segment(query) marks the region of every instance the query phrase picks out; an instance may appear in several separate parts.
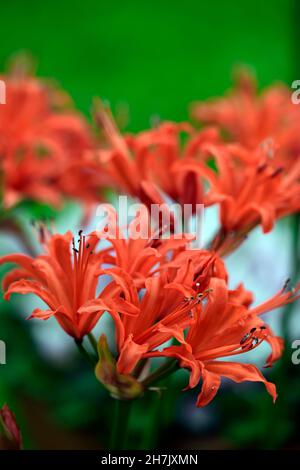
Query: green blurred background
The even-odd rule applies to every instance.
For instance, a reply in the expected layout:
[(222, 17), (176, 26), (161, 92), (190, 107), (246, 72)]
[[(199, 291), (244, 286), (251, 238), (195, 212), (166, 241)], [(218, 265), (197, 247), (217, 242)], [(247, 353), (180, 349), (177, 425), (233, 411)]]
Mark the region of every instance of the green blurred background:
[(131, 117), (130, 128), (135, 131), (148, 127), (150, 117), (157, 114), (163, 119), (183, 120), (187, 115), (187, 104), (193, 100), (223, 93), (230, 84), (230, 75), (233, 64), (246, 63), (255, 68), (262, 87), (275, 80), (282, 80), (290, 84), (295, 75), (297, 47), (296, 31), (297, 21), (292, 0), (276, 0), (269, 2), (254, 0), (247, 2), (217, 0), (213, 2), (198, 0), (178, 1), (126, 1), (116, 0), (108, 2), (94, 0), (76, 1), (67, 0), (63, 2), (46, 0), (42, 2), (15, 0), (11, 2), (1, 2), (0, 59), (2, 65), (11, 54), (21, 49), (30, 50), (38, 60), (40, 75), (54, 77), (70, 92), (79, 108), (88, 113), (92, 97), (99, 94), (110, 101), (112, 105), (129, 104)]
[[(56, 79), (72, 96), (78, 108), (88, 116), (92, 98), (99, 95), (110, 102), (113, 109), (128, 109), (129, 116), (128, 129), (135, 131), (148, 127), (154, 118), (177, 120), (187, 119), (189, 102), (221, 94), (231, 85), (231, 72), (234, 65), (247, 64), (256, 72), (261, 88), (279, 79), (288, 84), (300, 77), (300, 57), (297, 53), (300, 43), (298, 2), (290, 0), (275, 0), (271, 2), (227, 0), (203, 1), (195, 0), (177, 1), (120, 1), (105, 2), (94, 0), (57, 2), (53, 1), (16, 0), (0, 3), (0, 62), (3, 69), (10, 55), (21, 50), (30, 51), (38, 61), (38, 75)], [(30, 448), (100, 448), (106, 445), (111, 413), (110, 401), (74, 349), (71, 341), (60, 335), (57, 328), (51, 336), (52, 348), (44, 350), (41, 344), (48, 334), (45, 329), (24, 322), (23, 303), (16, 301), (8, 305), (1, 302), (0, 337), (7, 342), (7, 366), (0, 366), (0, 403), (6, 400), (16, 412), (23, 430), (26, 446)], [(196, 410), (194, 393), (178, 394), (187, 377), (179, 374), (170, 380), (170, 392), (165, 392), (159, 402), (154, 395), (136, 403), (131, 424), (136, 435), (130, 446), (144, 448), (156, 446), (187, 448), (299, 448), (300, 379), (298, 369), (290, 363), (290, 347), (285, 358), (270, 374), (270, 378), (278, 382), (281, 396), (275, 408), (261, 387), (226, 386), (216, 401), (205, 410)], [(269, 237), (266, 243), (279, 242), (282, 249), (294, 250), (297, 243), (297, 220), (285, 222), (272, 241)], [(153, 417), (157, 413), (161, 417), (159, 427), (154, 426)], [(140, 429), (148, 429), (144, 439), (140, 439)], [(290, 271), (295, 274), (297, 267), (290, 265)], [(61, 342), (69, 343), (67, 349), (62, 348)]]

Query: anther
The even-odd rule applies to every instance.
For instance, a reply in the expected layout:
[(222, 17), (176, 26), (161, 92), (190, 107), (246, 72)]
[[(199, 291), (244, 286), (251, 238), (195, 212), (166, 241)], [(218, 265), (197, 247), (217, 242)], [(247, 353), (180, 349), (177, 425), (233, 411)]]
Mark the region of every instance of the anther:
[(264, 171), (267, 167), (267, 163), (264, 163), (262, 164), (257, 167), (257, 173), (260, 173)]
[(189, 296), (191, 297), (185, 297), (184, 300), (185, 302), (189, 302), (195, 299), (195, 297), (193, 296)]
[(249, 332), (248, 334), (247, 332), (242, 338), (240, 341), (240, 343), (241, 345), (245, 343), (250, 336)]
[(205, 290), (204, 293), (208, 294), (214, 291), (213, 290), (212, 288), (209, 288)]
[(278, 168), (271, 174), (271, 178), (274, 178), (278, 175), (282, 173), (284, 169), (282, 168), (284, 167), (280, 167)]

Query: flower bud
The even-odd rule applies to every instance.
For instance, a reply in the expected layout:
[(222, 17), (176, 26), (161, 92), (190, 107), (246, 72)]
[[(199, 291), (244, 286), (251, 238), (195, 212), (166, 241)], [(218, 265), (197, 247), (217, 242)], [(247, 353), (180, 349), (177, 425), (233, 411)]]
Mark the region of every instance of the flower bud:
[(5, 403), (4, 405), (0, 410), (0, 449), (9, 450), (22, 450), (22, 438), (20, 430), (17, 424), (15, 416), (13, 412), (9, 408)]
[(114, 398), (125, 400), (133, 399), (139, 396), (143, 391), (143, 386), (132, 376), (118, 373), (116, 366), (116, 362), (109, 349), (105, 335), (102, 335), (99, 340), (98, 345), (99, 362), (96, 364), (95, 373), (97, 378), (107, 389)]

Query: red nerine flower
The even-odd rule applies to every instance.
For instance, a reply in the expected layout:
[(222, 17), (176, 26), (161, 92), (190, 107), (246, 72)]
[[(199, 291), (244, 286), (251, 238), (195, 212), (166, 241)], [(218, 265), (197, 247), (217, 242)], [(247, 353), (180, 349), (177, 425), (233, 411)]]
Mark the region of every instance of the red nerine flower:
[[(80, 232), (77, 246), (70, 232), (64, 235), (44, 236), (45, 254), (34, 259), (21, 254), (8, 255), (1, 258), (0, 263), (12, 262), (20, 265), (4, 277), (5, 297), (7, 301), (12, 293), (34, 293), (49, 306), (48, 310), (36, 309), (31, 316), (42, 319), (54, 316), (65, 331), (79, 341), (90, 332), (105, 311), (109, 312), (115, 323), (118, 355), (115, 363), (103, 341), (99, 343), (100, 362), (97, 367), (97, 376), (118, 396), (135, 397), (143, 388), (134, 377), (127, 377), (140, 367), (142, 359), (160, 356), (177, 358), (181, 366), (191, 369), (190, 387), (195, 387), (202, 378), (203, 386), (198, 402), (199, 406), (203, 406), (211, 400), (220, 384), (220, 375), (238, 380), (263, 381), (269, 391), (275, 399), (275, 386), (268, 383), (254, 366), (220, 361), (218, 359), (242, 353), (257, 347), (264, 339), (271, 344), (272, 352), (266, 363), (270, 365), (281, 356), (282, 340), (274, 335), (260, 318), (261, 314), (299, 298), (298, 292), (300, 285), (292, 292), (280, 291), (276, 296), (257, 307), (251, 308), (252, 296), (240, 286), (236, 291), (227, 291), (227, 274), (222, 261), (213, 252), (189, 249), (187, 240), (154, 240), (150, 238), (146, 244), (140, 240), (109, 240), (114, 246), (96, 252), (100, 234), (95, 233), (85, 236)], [(98, 296), (96, 291), (98, 280), (103, 275), (109, 276), (110, 280)], [(175, 338), (180, 345), (158, 350), (168, 341)]]
[(279, 156), (283, 160), (298, 158), (300, 154), (300, 143), (299, 139), (300, 127), (300, 108), (292, 102), (290, 89), (283, 85), (275, 85), (264, 91), (260, 96), (257, 92), (257, 85), (253, 76), (248, 71), (241, 69), (237, 75), (233, 90), (224, 98), (212, 99), (211, 101), (195, 103), (192, 107), (192, 116), (197, 120), (203, 123), (218, 125), (226, 132), (229, 139), (240, 143), (250, 149), (254, 149), (266, 139), (273, 138), (279, 149)]
[[(195, 278), (207, 285), (206, 279), (213, 275), (226, 277), (226, 272), (222, 262), (209, 252), (188, 249), (189, 237), (165, 239), (122, 239), (119, 226), (117, 229), (117, 239), (107, 238), (113, 246), (97, 251), (96, 250), (101, 237), (101, 232), (93, 232), (85, 237), (80, 230), (78, 244), (74, 239), (72, 233), (68, 232), (64, 235), (51, 235), (42, 229), (42, 235), (45, 254), (32, 258), (22, 254), (13, 254), (0, 257), (0, 264), (13, 263), (19, 265), (3, 278), (4, 297), (8, 301), (12, 293), (34, 293), (48, 305), (48, 310), (35, 309), (30, 318), (48, 319), (53, 315), (64, 330), (79, 341), (92, 330), (104, 311), (109, 311), (116, 319), (116, 312), (126, 320), (126, 315), (135, 315), (139, 314), (138, 292), (152, 282), (149, 278), (156, 276), (156, 282), (168, 283), (186, 260), (193, 259), (195, 267)], [(98, 277), (102, 274), (113, 276), (114, 282), (109, 283), (97, 296)], [(169, 270), (168, 281), (162, 270)], [(103, 269), (104, 264), (108, 269)]]
[[(171, 234), (166, 238), (162, 238), (158, 230), (151, 229), (150, 225), (150, 218), (147, 214), (146, 230), (141, 229), (143, 224), (136, 216), (128, 227), (128, 235), (118, 226), (117, 217), (114, 213), (115, 227), (115, 233), (110, 233), (103, 230), (102, 234), (110, 245), (102, 251), (102, 260), (103, 264), (120, 268), (131, 276), (137, 287), (144, 287), (146, 279), (158, 273), (167, 268), (177, 270), (188, 259), (192, 259), (200, 271), (205, 258), (208, 264), (214, 256), (211, 252), (202, 250), (194, 250), (190, 248), (190, 244), (194, 237), (188, 234), (179, 234), (175, 235)], [(215, 257), (215, 269), (217, 273), (225, 279), (227, 275), (224, 265), (221, 259)]]
[(98, 199), (101, 185), (103, 180), (101, 173), (96, 174), (93, 170), (93, 162), (87, 151), (92, 148), (92, 140), (87, 125), (79, 114), (70, 109), (61, 106), (65, 101), (65, 97), (61, 98), (61, 92), (52, 89), (43, 82), (27, 76), (11, 74), (0, 78), (6, 83), (6, 104), (0, 107), (0, 152), (1, 180), (3, 188), (3, 202), (6, 207), (11, 207), (23, 199), (27, 198), (56, 205), (62, 201), (62, 194), (87, 200)]
[[(275, 385), (268, 382), (254, 365), (226, 361), (222, 359), (243, 353), (257, 347), (265, 340), (272, 346), (272, 352), (267, 361), (268, 367), (281, 356), (283, 345), (282, 339), (273, 335), (270, 329), (260, 317), (261, 314), (291, 302), (300, 297), (296, 292), (285, 292), (285, 288), (280, 291), (272, 298), (256, 307), (250, 309), (251, 297), (241, 286), (235, 291), (228, 291), (224, 280), (213, 278), (210, 283), (210, 290), (206, 303), (195, 310), (195, 320), (190, 327), (186, 338), (181, 340), (181, 345), (168, 347), (163, 350), (149, 353), (147, 357), (159, 356), (176, 358), (180, 366), (191, 370), (189, 388), (195, 388), (202, 379), (202, 388), (197, 401), (198, 406), (205, 406), (213, 399), (219, 389), (222, 377), (226, 377), (236, 382), (249, 381), (263, 382), (271, 396), (276, 400), (276, 392)], [(300, 288), (298, 284), (296, 291)]]
[[(206, 205), (219, 204), (220, 208), (220, 219), (222, 226), (220, 236), (213, 248), (218, 250), (222, 244), (222, 254), (239, 240), (243, 238), (256, 225), (261, 224), (264, 232), (269, 232), (278, 218), (298, 212), (300, 208), (300, 159), (284, 167), (277, 165), (276, 159), (272, 159), (272, 149), (265, 147), (260, 147), (255, 151), (245, 149), (239, 145), (229, 144), (223, 145), (208, 145), (202, 148), (202, 155), (200, 159), (181, 162), (174, 167), (173, 171), (178, 172), (187, 170), (192, 171), (209, 184), (205, 201)], [(214, 159), (218, 171), (209, 168), (207, 163)]]
[[(113, 245), (101, 251), (103, 267), (95, 274), (110, 276), (113, 282), (109, 282), (102, 293), (102, 298), (116, 299), (120, 295), (119, 302), (124, 300), (130, 308), (126, 313), (125, 307), (122, 312), (116, 308), (107, 308), (115, 322), (119, 357), (117, 364), (117, 369), (120, 374), (129, 374), (144, 355), (173, 337), (183, 339), (183, 331), (193, 320), (193, 310), (207, 294), (207, 289), (211, 276), (217, 276), (227, 280), (227, 274), (223, 262), (212, 253), (204, 250), (197, 250), (189, 249), (190, 237), (182, 235), (182, 239), (176, 239), (173, 235), (169, 239), (155, 238), (151, 232), (149, 238), (136, 237), (132, 230), (139, 220), (135, 218), (129, 226), (128, 239), (123, 238), (122, 232), (118, 226), (114, 238), (110, 235), (106, 239)], [(102, 305), (102, 299), (95, 298), (85, 305), (80, 311), (94, 315)], [(132, 314), (130, 319), (128, 314)]]
[[(107, 305), (103, 300), (98, 301), (98, 311), (92, 314), (85, 312), (85, 306), (91, 299), (95, 299), (98, 280), (96, 273), (99, 269), (102, 254), (94, 252), (99, 240), (96, 232), (84, 237), (80, 231), (78, 243), (74, 240), (72, 232), (68, 232), (64, 235), (54, 235), (44, 241), (45, 254), (32, 258), (22, 254), (14, 254), (3, 256), (0, 260), (0, 264), (7, 263), (14, 263), (19, 266), (7, 274), (3, 280), (4, 297), (7, 301), (13, 293), (27, 294), (31, 293), (36, 295), (48, 305), (48, 310), (35, 309), (29, 318), (38, 318), (44, 320), (54, 316), (60, 325), (68, 334), (76, 339), (80, 340), (93, 329), (102, 313), (110, 308), (111, 299), (107, 299)], [(118, 309), (122, 309), (122, 305), (118, 305)]]
[[(176, 161), (194, 157), (205, 142), (218, 142), (218, 134), (215, 129), (209, 128), (197, 133), (188, 123), (177, 124), (170, 122), (163, 123), (156, 128), (133, 135), (121, 136), (110, 113), (100, 105), (95, 113), (96, 122), (103, 130), (109, 146), (108, 148), (100, 149), (98, 153), (102, 167), (110, 177), (112, 182), (117, 188), (134, 197), (138, 198), (148, 207), (152, 204), (160, 204), (164, 202), (166, 197), (180, 204), (199, 204), (203, 202), (203, 189), (201, 183), (195, 176), (193, 172), (184, 171), (174, 177), (170, 178), (170, 169)], [(188, 142), (183, 144), (184, 136)]]
[[(179, 341), (184, 343), (184, 330), (195, 321), (196, 313), (200, 308), (200, 303), (208, 296), (208, 290), (204, 287), (209, 284), (209, 279), (215, 263), (213, 254), (208, 261), (207, 252), (203, 252), (201, 267), (199, 261), (202, 253), (198, 253), (198, 259), (197, 272), (195, 268), (196, 264), (188, 257), (179, 269), (173, 267), (163, 271), (159, 274), (146, 279), (145, 288), (141, 289), (137, 287), (132, 277), (120, 268), (111, 268), (100, 272), (109, 275), (115, 280), (106, 287), (105, 294), (113, 295), (116, 287), (121, 287), (123, 297), (132, 307), (132, 311), (135, 310), (135, 315), (130, 317), (114, 309), (109, 310), (115, 322), (118, 352), (117, 369), (120, 374), (130, 374), (141, 359), (148, 357), (149, 353), (169, 340), (175, 338)], [(85, 307), (85, 311), (92, 313), (99, 311), (97, 299)]]

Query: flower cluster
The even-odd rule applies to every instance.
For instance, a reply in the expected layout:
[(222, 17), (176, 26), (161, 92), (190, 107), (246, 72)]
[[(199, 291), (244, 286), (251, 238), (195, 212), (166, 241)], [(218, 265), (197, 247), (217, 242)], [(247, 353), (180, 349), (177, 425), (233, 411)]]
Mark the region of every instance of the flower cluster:
[[(270, 344), (272, 351), (267, 360), (269, 366), (280, 357), (283, 345), (281, 339), (275, 336), (261, 318), (262, 314), (290, 302), (299, 297), (298, 292), (300, 285), (288, 292), (285, 287), (273, 297), (260, 306), (251, 308), (252, 296), (241, 284), (234, 292), (228, 288), (228, 276), (223, 262), (214, 251), (189, 249), (189, 236), (181, 239), (108, 239), (110, 247), (101, 247), (101, 233), (95, 232), (85, 235), (80, 231), (76, 240), (69, 231), (63, 235), (44, 233), (43, 242), (45, 253), (35, 258), (20, 254), (6, 255), (0, 259), (1, 263), (13, 263), (19, 266), (8, 273), (3, 280), (6, 301), (14, 293), (26, 294), (33, 293), (42, 299), (48, 306), (47, 310), (35, 309), (29, 317), (46, 320), (54, 316), (62, 328), (79, 343), (90, 333), (104, 312), (109, 312), (115, 322), (117, 352), (116, 371), (123, 376), (135, 373), (146, 359), (158, 356), (177, 358), (179, 366), (190, 369), (191, 373), (189, 387), (195, 387), (202, 378), (203, 384), (198, 401), (199, 407), (207, 404), (213, 397), (219, 387), (220, 375), (237, 381), (248, 380), (263, 381), (271, 395), (276, 398), (275, 386), (268, 383), (254, 366), (229, 362), (218, 361), (218, 359), (243, 353), (259, 346), (264, 340)], [(177, 345), (165, 346), (172, 339)]]
[[(208, 249), (191, 248), (191, 235), (163, 237), (163, 226), (149, 232), (147, 238), (132, 237), (129, 226), (128, 238), (121, 236), (122, 227), (118, 227), (115, 238), (103, 231), (56, 234), (41, 226), (41, 241), (43, 253), (34, 257), (23, 254), (7, 254), (0, 259), (0, 264), (11, 263), (17, 265), (3, 279), (4, 298), (8, 301), (12, 293), (35, 294), (48, 306), (44, 309), (35, 309), (29, 317), (44, 320), (53, 317), (82, 349), (86, 335), (94, 347), (96, 376), (113, 395), (127, 400), (143, 393), (172, 368), (184, 368), (190, 372), (189, 389), (201, 385), (197, 405), (205, 406), (212, 400), (220, 387), (222, 376), (237, 382), (246, 381), (262, 382), (275, 402), (276, 389), (253, 364), (236, 362), (233, 357), (244, 354), (266, 342), (272, 350), (265, 364), (270, 366), (281, 357), (283, 340), (275, 335), (263, 319), (263, 314), (298, 299), (300, 284), (289, 290), (286, 284), (277, 294), (260, 305), (253, 306), (253, 295), (241, 284), (233, 290), (229, 288), (227, 271), (222, 257), (236, 248), (254, 227), (261, 225), (264, 232), (270, 231), (278, 218), (300, 212), (300, 114), (291, 103), (288, 91), (283, 86), (273, 87), (257, 97), (253, 79), (244, 72), (239, 75), (235, 90), (227, 97), (207, 103), (195, 103), (191, 115), (203, 124), (200, 130), (189, 123), (166, 122), (136, 135), (121, 135), (110, 112), (98, 101), (94, 108), (94, 120), (101, 133), (96, 137), (81, 116), (64, 108), (65, 96), (33, 78), (13, 76), (7, 78), (7, 105), (0, 109), (0, 142), (4, 206), (12, 206), (23, 198), (41, 199), (56, 205), (65, 197), (74, 197), (88, 203), (101, 199), (103, 187), (108, 186), (136, 198), (147, 207), (171, 201), (184, 204), (218, 205), (220, 209), (220, 229)], [(114, 319), (116, 354), (112, 355), (102, 334), (97, 344), (92, 331), (106, 311)], [(153, 371), (154, 357), (164, 358), (165, 364)]]

